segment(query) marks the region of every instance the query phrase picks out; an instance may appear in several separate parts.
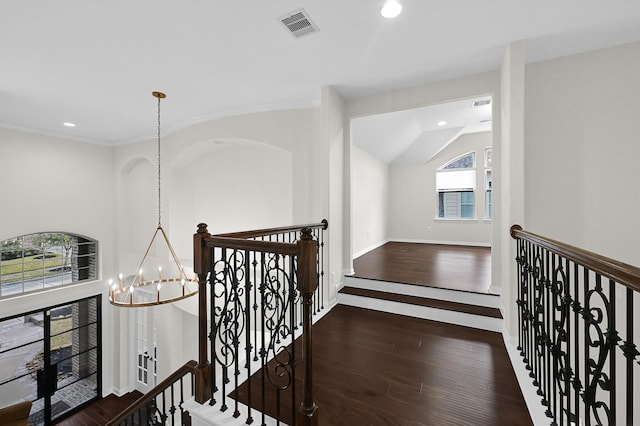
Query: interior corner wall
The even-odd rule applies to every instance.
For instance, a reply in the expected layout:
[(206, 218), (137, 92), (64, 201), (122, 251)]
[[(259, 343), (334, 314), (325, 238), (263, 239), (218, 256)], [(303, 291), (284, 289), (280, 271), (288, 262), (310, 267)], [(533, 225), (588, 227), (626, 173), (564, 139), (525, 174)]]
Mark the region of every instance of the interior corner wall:
[(499, 109), (501, 136), (493, 151), (494, 205), (494, 245), (492, 256), (492, 286), (491, 290), (501, 295), (502, 311), (504, 319), (505, 337), (510, 340), (517, 335), (516, 285), (517, 280), (514, 260), (516, 256), (515, 243), (511, 238), (509, 232), (510, 226), (517, 223), (525, 227), (524, 218), (525, 201), (524, 170), (524, 94), (525, 53), (523, 42), (514, 42), (507, 46), (501, 69), (500, 109)]
[[(389, 232), (388, 240), (405, 241), (434, 242), (452, 244), (491, 246), (491, 221), (485, 220), (485, 179), (484, 156), (485, 148), (492, 146), (492, 132), (481, 132), (462, 135), (425, 164), (414, 165), (392, 164), (389, 169)], [(438, 220), (438, 207), (435, 177), (437, 169), (455, 158), (474, 150), (476, 155), (475, 210), (476, 219), (459, 221), (449, 220)]]
[(320, 127), (325, 142), (323, 150), (327, 152), (322, 157), (327, 159), (322, 165), (322, 174), (324, 183), (323, 198), (328, 201), (322, 203), (323, 217), (329, 221), (329, 228), (325, 233), (328, 237), (328, 271), (324, 275), (328, 283), (328, 299), (332, 304), (337, 298), (337, 289), (341, 287), (344, 267), (343, 259), (344, 241), (344, 177), (345, 173), (344, 162), (344, 131), (345, 125), (344, 112), (345, 102), (331, 87), (322, 87), (321, 98), (322, 121)]
[(640, 42), (531, 64), (526, 67), (526, 187), (527, 201), (526, 214), (527, 230), (595, 252), (636, 266), (640, 265), (640, 228), (636, 222), (640, 205), (637, 186), (640, 181), (640, 168), (637, 163), (640, 156), (640, 104), (637, 97), (640, 92)]
[(387, 240), (388, 207), (389, 201), (389, 166), (385, 163), (353, 144), (351, 151), (352, 190), (353, 238), (353, 254), (355, 258), (376, 247)]

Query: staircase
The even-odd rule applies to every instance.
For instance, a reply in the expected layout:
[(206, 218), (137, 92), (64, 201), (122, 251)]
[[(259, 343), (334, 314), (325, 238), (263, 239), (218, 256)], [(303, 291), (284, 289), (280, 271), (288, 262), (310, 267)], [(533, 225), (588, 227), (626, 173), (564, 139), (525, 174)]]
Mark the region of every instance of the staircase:
[(351, 306), (459, 325), (496, 332), (502, 332), (503, 320), (499, 307), (500, 299), (498, 295), (477, 293), (398, 283), (345, 276), (344, 286), (338, 293), (338, 303)]

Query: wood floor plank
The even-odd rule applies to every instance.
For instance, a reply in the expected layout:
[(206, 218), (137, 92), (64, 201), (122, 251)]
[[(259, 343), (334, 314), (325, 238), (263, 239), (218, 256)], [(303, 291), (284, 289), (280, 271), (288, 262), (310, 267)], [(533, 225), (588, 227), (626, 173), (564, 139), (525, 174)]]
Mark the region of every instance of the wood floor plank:
[(354, 277), (377, 280), (480, 293), (488, 293), (491, 283), (491, 249), (487, 247), (461, 246), (437, 244), (389, 242), (353, 260), (354, 268)]
[[(342, 305), (338, 305), (314, 326), (314, 368), (315, 400), (319, 407), (319, 422), (321, 426), (384, 425), (469, 425), (477, 426), (532, 425), (531, 421), (501, 337), (496, 333)], [(246, 398), (246, 384), (238, 392)], [(302, 388), (301, 377), (297, 377), (297, 390)]]

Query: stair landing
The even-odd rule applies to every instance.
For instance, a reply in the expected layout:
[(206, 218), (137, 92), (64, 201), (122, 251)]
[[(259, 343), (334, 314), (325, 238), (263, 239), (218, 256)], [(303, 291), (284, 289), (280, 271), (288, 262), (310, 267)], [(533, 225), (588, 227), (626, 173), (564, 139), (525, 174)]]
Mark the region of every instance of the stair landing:
[(500, 308), (500, 296), (486, 293), (477, 293), (376, 280), (346, 276), (344, 281), (345, 285), (338, 293), (338, 304), (365, 308), (390, 313), (437, 321), (501, 333), (504, 325)]

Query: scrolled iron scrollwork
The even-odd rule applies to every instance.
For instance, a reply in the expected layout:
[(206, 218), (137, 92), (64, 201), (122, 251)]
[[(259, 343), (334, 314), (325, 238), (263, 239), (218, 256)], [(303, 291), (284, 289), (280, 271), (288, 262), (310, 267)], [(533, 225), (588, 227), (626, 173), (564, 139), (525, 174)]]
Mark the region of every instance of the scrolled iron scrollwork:
[(247, 308), (244, 304), (245, 287), (244, 252), (235, 250), (229, 250), (224, 258), (217, 259), (213, 265), (213, 271), (210, 277), (210, 286), (215, 302), (212, 308), (214, 323), (212, 327), (212, 332), (215, 343), (213, 347), (213, 355), (221, 366), (229, 367), (235, 363), (239, 354), (239, 337), (245, 330), (245, 314)]
[(281, 343), (285, 338), (293, 336), (292, 324), (290, 319), (295, 300), (298, 296), (291, 278), (295, 271), (291, 271), (286, 257), (271, 253), (267, 258), (265, 264), (264, 282), (260, 286), (263, 304), (262, 313), (265, 320), (265, 327), (269, 332), (269, 340), (266, 348), (262, 351), (261, 356), (275, 359), (275, 367), (265, 369), (269, 382), (275, 387), (282, 390), (289, 388), (292, 381), (295, 358), (292, 349)]
[[(585, 333), (586, 346), (593, 349), (588, 351), (587, 362), (590, 377), (585, 387), (584, 398), (586, 409), (592, 413), (598, 424), (611, 424), (611, 408), (599, 394), (604, 392), (607, 396), (611, 389), (610, 379), (604, 370), (610, 351), (608, 339), (606, 337), (606, 329), (611, 320), (608, 316), (609, 308), (609, 301), (599, 281), (596, 286), (587, 292), (586, 303), (584, 311), (584, 318), (586, 326)], [(603, 307), (595, 306), (597, 302), (601, 303)]]

